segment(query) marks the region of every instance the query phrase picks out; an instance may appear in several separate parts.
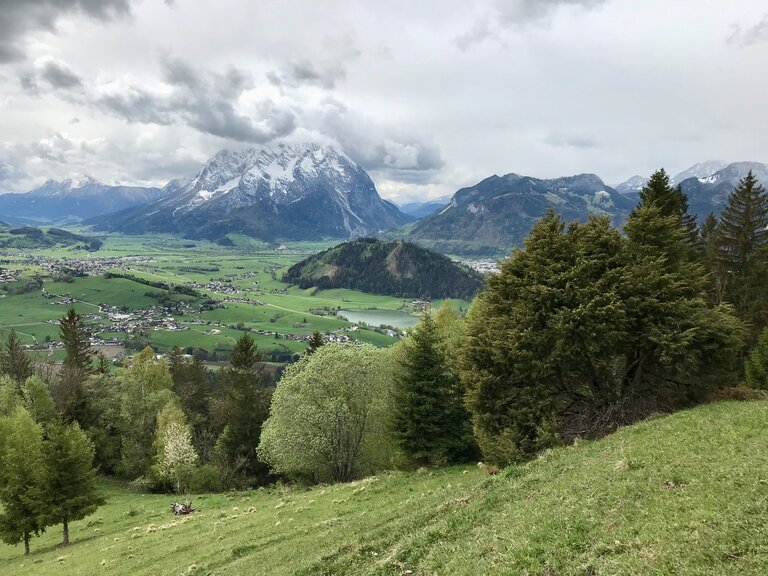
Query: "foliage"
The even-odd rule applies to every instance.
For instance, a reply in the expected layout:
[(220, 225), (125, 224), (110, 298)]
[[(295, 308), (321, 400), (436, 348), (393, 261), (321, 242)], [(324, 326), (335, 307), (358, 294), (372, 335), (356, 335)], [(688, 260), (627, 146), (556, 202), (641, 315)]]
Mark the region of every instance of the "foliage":
[(11, 416), (0, 419), (0, 486), (0, 538), (8, 544), (24, 543), (25, 554), (29, 554), (29, 543), (31, 535), (37, 535), (44, 530), (46, 524), (41, 516), (47, 497), (44, 488), (45, 469), (43, 459), (43, 430), (22, 407), (18, 407)]
[(178, 399), (174, 398), (166, 404), (157, 416), (157, 427), (155, 435), (155, 442), (157, 469), (160, 477), (171, 482), (177, 494), (188, 490), (189, 478), (199, 459), (192, 443), (192, 434), (184, 414), (179, 405)]
[(35, 375), (29, 377), (25, 382), (22, 388), (22, 394), (25, 407), (34, 420), (41, 425), (45, 425), (54, 421), (57, 416), (55, 406), (47, 385), (39, 376)]
[(447, 257), (401, 240), (386, 242), (369, 238), (364, 238), (342, 244), (310, 257), (288, 269), (282, 281), (304, 288), (317, 287), (321, 289), (346, 288), (401, 297), (418, 298), (471, 298), (482, 288), (483, 280), (480, 274), (453, 262)]
[(675, 203), (667, 205), (668, 216), (662, 213), (665, 203), (649, 194), (647, 203), (640, 204), (625, 225), (626, 240), (603, 217), (567, 227), (552, 210), (532, 230), (523, 250), (515, 251), (471, 307), (462, 357), (462, 378), (467, 388), (467, 404), (472, 414), (474, 431), (487, 462), (504, 465), (558, 443), (561, 434), (578, 435), (579, 431), (566, 431), (568, 422), (585, 411), (606, 408), (619, 402), (627, 406), (625, 415), (611, 421), (603, 433), (652, 411), (680, 407), (704, 399), (714, 387), (727, 385), (734, 372), (744, 330), (727, 305), (712, 308), (707, 304), (704, 269), (695, 261), (695, 254)]
[[(473, 443), (468, 414), (463, 404), (463, 394), (457, 372), (451, 369), (449, 359), (450, 349), (444, 349), (446, 339), (438, 332), (438, 327), (430, 313), (424, 313), (419, 323), (403, 344), (401, 368), (396, 378), (396, 391), (394, 395), (394, 417), (393, 430), (398, 445), (408, 461), (415, 465), (433, 465), (465, 461), (473, 455)], [(450, 328), (451, 321), (449, 309), (442, 311), (441, 320), (446, 329)]]
[(94, 353), (90, 346), (90, 333), (81, 315), (76, 312), (74, 308), (70, 308), (67, 313), (59, 322), (60, 334), (66, 353), (63, 366), (78, 369), (87, 374), (92, 371), (92, 360)]
[(93, 445), (76, 422), (69, 425), (59, 424), (48, 425), (48, 438), (44, 445), (44, 450), (46, 470), (45, 475), (45, 507), (44, 516), (49, 524), (63, 523), (63, 546), (69, 545), (69, 522), (81, 519), (93, 513), (105, 501), (96, 491), (96, 472), (93, 467), (94, 451)]
[(764, 390), (768, 391), (768, 328), (764, 328), (757, 342), (750, 352), (745, 362), (745, 383), (747, 387), (754, 389)]
[(309, 355), (315, 352), (315, 351), (326, 343), (321, 332), (319, 330), (315, 330), (311, 335), (308, 341), (308, 346), (305, 354)]
[(729, 197), (719, 225), (720, 243), (720, 272), (725, 288), (726, 298), (734, 305), (740, 317), (752, 324), (754, 335), (758, 334), (765, 322), (762, 313), (768, 305), (768, 195), (751, 171), (739, 183)]
[(264, 368), (261, 356), (251, 336), (246, 333), (239, 338), (233, 349), (229, 367), (223, 370), (222, 381), (225, 397), (225, 417), (226, 427), (218, 441), (221, 454), (237, 475), (241, 475), (252, 483), (262, 483), (266, 481), (268, 473), (266, 465), (259, 460), (256, 451), (264, 422), (268, 415), (272, 392), (268, 374)]
[(391, 370), (388, 352), (368, 346), (352, 347), (329, 343), (287, 368), (275, 391), (269, 417), (264, 426), (258, 453), (276, 472), (297, 475), (313, 481), (345, 481), (386, 467), (393, 452), (388, 436), (391, 407)]
[(9, 334), (4, 346), (0, 350), (0, 373), (8, 375), (16, 381), (19, 386), (33, 373), (33, 367), (30, 359), (23, 349), (14, 329), (12, 329)]

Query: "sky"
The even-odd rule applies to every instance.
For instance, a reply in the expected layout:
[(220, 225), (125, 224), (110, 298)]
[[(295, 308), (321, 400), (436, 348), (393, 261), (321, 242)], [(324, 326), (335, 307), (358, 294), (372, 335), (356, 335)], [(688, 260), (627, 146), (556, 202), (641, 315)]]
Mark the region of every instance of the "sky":
[(768, 8), (766, 0), (384, 0), (0, 0), (0, 192), (27, 191), (47, 180), (85, 172), (106, 183), (161, 185), (175, 177), (192, 177), (216, 151), (280, 143), (321, 142), (337, 145), (368, 171), (382, 196), (399, 202), (425, 200), (448, 195), (493, 174), (515, 173), (544, 178), (590, 172), (614, 185), (636, 174), (647, 175), (661, 166), (673, 174), (704, 160), (768, 162)]

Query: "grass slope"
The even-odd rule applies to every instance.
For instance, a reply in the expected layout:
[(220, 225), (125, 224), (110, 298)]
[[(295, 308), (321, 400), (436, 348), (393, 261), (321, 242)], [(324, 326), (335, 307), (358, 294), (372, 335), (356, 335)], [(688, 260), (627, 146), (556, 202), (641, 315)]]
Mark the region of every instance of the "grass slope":
[(179, 520), (168, 513), (169, 496), (133, 495), (111, 488), (109, 503), (90, 518), (70, 525), (75, 544), (65, 550), (54, 547), (61, 534), (57, 527), (32, 542), (33, 553), (25, 559), (21, 549), (0, 545), (0, 573), (17, 575), (80, 574), (152, 575), (159, 574), (382, 574), (453, 574), (594, 575), (675, 574), (708, 575), (768, 573), (768, 451), (765, 432), (768, 421), (768, 402), (712, 404), (668, 417), (651, 419), (599, 441), (550, 451), (528, 464), (508, 468), (495, 477), (487, 477), (474, 467), (386, 474), (353, 483), (304, 490), (287, 486), (238, 494), (194, 497), (200, 511)]

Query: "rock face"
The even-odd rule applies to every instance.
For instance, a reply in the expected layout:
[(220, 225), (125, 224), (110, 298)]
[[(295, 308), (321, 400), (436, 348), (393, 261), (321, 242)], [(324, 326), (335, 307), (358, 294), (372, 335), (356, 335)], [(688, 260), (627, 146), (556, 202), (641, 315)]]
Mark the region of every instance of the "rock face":
[(284, 240), (316, 240), (324, 237), (347, 238), (370, 234), (399, 226), (414, 219), (399, 211), (392, 203), (382, 200), (368, 174), (347, 156), (330, 146), (307, 145), (266, 147), (238, 152), (222, 151), (206, 163), (194, 179), (183, 185), (175, 184), (166, 196), (139, 208), (128, 210), (94, 222), (97, 227), (129, 233), (158, 232), (175, 232), (191, 238), (217, 239), (231, 232), (248, 234), (267, 241)]
[(453, 243), (461, 252), (469, 242), (502, 247), (519, 245), (534, 223), (542, 217), (550, 205), (566, 219), (584, 221), (592, 214), (609, 216), (614, 224), (620, 224), (634, 205), (634, 201), (605, 185), (600, 178), (592, 174), (585, 174), (548, 180), (522, 176), (512, 173), (504, 176), (492, 176), (471, 187), (461, 189), (455, 193), (449, 205), (415, 224), (408, 238), (420, 242), (438, 242), (442, 251), (451, 251), (447, 243)]
[(12, 223), (22, 224), (37, 223), (43, 224), (85, 220), (145, 203), (154, 200), (162, 195), (162, 189), (127, 186), (110, 186), (98, 182), (90, 176), (82, 175), (59, 182), (50, 179), (40, 187), (27, 193), (0, 195), (0, 216)]
[(471, 299), (483, 288), (483, 279), (480, 274), (465, 266), (455, 263), (445, 256), (401, 240), (387, 242), (370, 238), (363, 238), (341, 244), (306, 259), (291, 267), (283, 277), (283, 281), (303, 288), (318, 287), (322, 289), (345, 288), (406, 298), (456, 298)]
[(719, 215), (726, 205), (728, 197), (738, 184), (740, 180), (751, 170), (760, 183), (768, 188), (768, 165), (756, 162), (735, 162), (708, 176), (702, 177), (692, 177), (682, 180), (679, 184), (682, 190), (688, 196), (689, 211), (697, 216), (699, 223), (711, 212)]

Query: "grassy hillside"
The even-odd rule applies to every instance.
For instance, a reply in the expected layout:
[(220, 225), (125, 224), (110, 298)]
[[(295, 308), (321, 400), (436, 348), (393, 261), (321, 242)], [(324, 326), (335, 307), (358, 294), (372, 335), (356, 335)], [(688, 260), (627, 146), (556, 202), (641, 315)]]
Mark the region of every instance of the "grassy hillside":
[(55, 528), (32, 542), (32, 554), (25, 559), (22, 549), (0, 545), (0, 574), (31, 575), (123, 574), (132, 576), (164, 574), (464, 574), (597, 575), (674, 574), (711, 575), (768, 573), (768, 449), (765, 442), (768, 419), (768, 402), (728, 403), (709, 405), (667, 417), (651, 419), (597, 442), (554, 450), (525, 465), (510, 468), (491, 478), (474, 467), (386, 474), (353, 483), (305, 490), (285, 486), (245, 493), (193, 497), (200, 511), (180, 519), (169, 514), (169, 496), (132, 495), (110, 487), (108, 504), (90, 518), (70, 525), (74, 544), (65, 550), (54, 547), (61, 533)]

